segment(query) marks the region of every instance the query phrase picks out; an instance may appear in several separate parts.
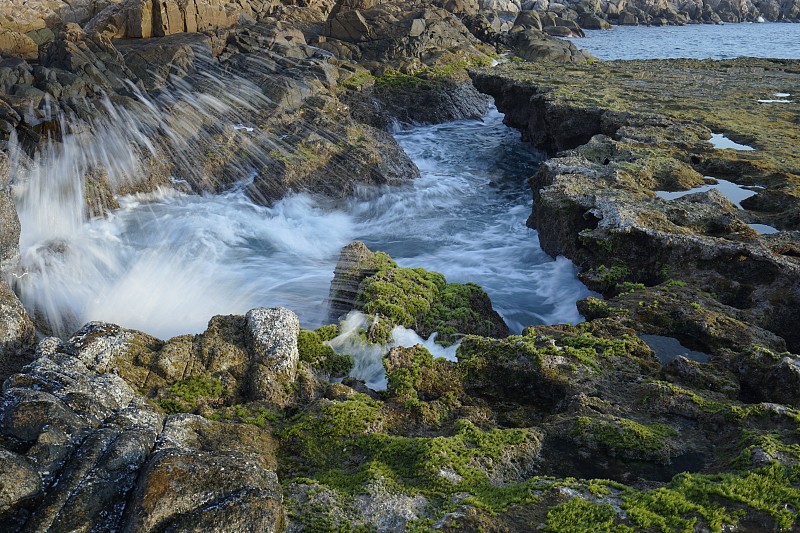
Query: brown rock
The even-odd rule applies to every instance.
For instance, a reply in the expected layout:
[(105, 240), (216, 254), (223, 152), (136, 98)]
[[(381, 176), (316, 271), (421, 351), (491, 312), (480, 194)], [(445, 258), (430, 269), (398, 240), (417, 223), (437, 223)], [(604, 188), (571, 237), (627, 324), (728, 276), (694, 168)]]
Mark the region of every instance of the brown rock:
[(126, 531), (196, 530), (209, 531), (254, 531), (273, 532), (282, 530), (282, 495), (277, 476), (273, 470), (275, 462), (272, 452), (275, 446), (268, 434), (253, 426), (215, 422), (194, 415), (176, 415), (168, 419), (153, 454), (143, 470), (128, 509), (130, 519)]
[(38, 58), (38, 47), (35, 41), (26, 35), (12, 30), (5, 30), (0, 27), (0, 53), (3, 53), (28, 60), (34, 60)]

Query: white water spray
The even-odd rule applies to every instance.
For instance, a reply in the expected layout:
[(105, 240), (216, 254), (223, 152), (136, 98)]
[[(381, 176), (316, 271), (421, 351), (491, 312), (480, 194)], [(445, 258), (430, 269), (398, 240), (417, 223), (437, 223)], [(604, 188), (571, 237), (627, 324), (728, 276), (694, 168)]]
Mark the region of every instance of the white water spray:
[[(67, 123), (64, 139), (28, 160), (17, 147), (13, 163), (15, 188), (22, 224), (22, 269), (14, 285), (30, 312), (48, 322), (53, 332), (66, 336), (88, 320), (106, 320), (163, 337), (202, 331), (214, 314), (243, 313), (252, 307), (285, 305), (299, 314), (304, 327), (316, 327), (327, 320), (326, 298), (339, 249), (356, 238), (390, 254), (403, 266), (418, 266), (442, 272), (452, 282), (473, 281), (483, 286), (514, 332), (534, 323), (575, 322), (581, 320), (573, 302), (589, 293), (576, 279), (574, 266), (565, 259), (553, 261), (539, 249), (535, 233), (524, 226), (531, 199), (525, 181), (536, 165), (536, 158), (501, 121), (502, 116), (493, 110), (484, 121), (462, 121), (436, 126), (414, 128), (397, 133), (397, 139), (422, 170), (423, 177), (403, 186), (364, 189), (354, 198), (336, 205), (305, 194), (293, 194), (269, 207), (252, 204), (243, 190), (252, 174), (252, 153), (263, 154), (276, 142), (246, 128), (254, 105), (246, 101), (249, 92), (223, 97), (186, 98), (192, 104), (178, 105), (179, 90), (155, 100), (142, 99), (135, 112), (109, 106), (105, 119), (81, 130)], [(81, 184), (85, 175), (99, 169), (107, 175), (111, 189), (141, 177), (157, 154), (167, 153), (181, 172), (176, 178), (203, 181), (197, 150), (222, 130), (240, 137), (249, 154), (238, 170), (242, 185), (216, 195), (185, 195), (171, 191), (153, 195), (117, 198), (122, 207), (104, 218), (86, 219)], [(201, 113), (211, 129), (198, 129), (195, 122)], [(193, 134), (197, 147), (184, 139)]]

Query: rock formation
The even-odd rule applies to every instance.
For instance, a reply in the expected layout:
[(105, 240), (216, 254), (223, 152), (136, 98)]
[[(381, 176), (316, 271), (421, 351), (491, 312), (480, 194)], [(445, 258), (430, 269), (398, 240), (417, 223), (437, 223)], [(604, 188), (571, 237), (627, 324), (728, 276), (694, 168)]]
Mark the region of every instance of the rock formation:
[[(765, 114), (756, 96), (798, 82), (797, 62), (768, 60), (597, 63), (570, 42), (553, 38), (618, 25), (800, 18), (798, 0), (751, 2), (441, 0), (437, 2), (206, 0), (8, 0), (0, 8), (0, 264), (0, 525), (11, 531), (276, 531), (634, 531), (767, 531), (797, 527), (799, 503), (800, 337), (795, 326), (800, 294), (797, 122), (795, 107)], [(338, 202), (364, 185), (396, 185), (419, 175), (387, 130), (393, 122), (434, 122), (483, 115), (487, 102), (468, 73), (529, 142), (552, 155), (530, 179), (535, 205), (530, 219), (546, 252), (574, 259), (586, 284), (602, 295), (578, 302), (586, 323), (531, 327), (514, 336), (478, 285), (448, 283), (440, 273), (398, 266), (388, 255), (355, 242), (343, 250), (331, 284), (331, 323), (309, 332), (287, 308), (257, 308), (244, 315), (212, 316), (204, 333), (163, 340), (106, 322), (90, 322), (70, 336), (35, 338), (33, 323), (14, 293), (21, 228), (15, 206), (25, 173), (41, 163), (42, 153), (96, 141), (101, 148), (75, 166), (85, 216), (102, 216), (119, 205), (117, 196), (169, 187), (188, 193), (216, 193), (238, 186), (263, 205), (300, 190)], [(348, 374), (357, 360), (342, 344), (378, 355), (385, 371), (386, 390), (373, 390)], [(423, 346), (389, 347), (394, 326), (406, 327), (455, 351), (455, 360), (436, 358)], [(716, 149), (707, 141), (716, 131), (757, 147), (749, 153)], [(718, 190), (709, 175), (756, 192), (737, 206)], [(351, 310), (366, 314), (362, 330), (344, 331), (338, 320)], [(653, 337), (684, 343), (683, 355), (663, 354)], [(511, 52), (518, 60), (488, 71), (498, 52)], [(750, 224), (770, 224), (781, 232), (761, 236)], [(656, 193), (690, 191), (671, 201)]]

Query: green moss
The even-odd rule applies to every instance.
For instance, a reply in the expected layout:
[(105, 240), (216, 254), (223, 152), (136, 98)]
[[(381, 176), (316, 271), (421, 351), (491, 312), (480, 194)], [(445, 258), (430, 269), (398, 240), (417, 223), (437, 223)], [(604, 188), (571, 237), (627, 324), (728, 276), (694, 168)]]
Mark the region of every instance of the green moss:
[(200, 402), (218, 404), (224, 401), (228, 391), (219, 379), (200, 376), (196, 376), (175, 383), (162, 393), (163, 395), (158, 401), (159, 405), (168, 413), (187, 412), (193, 410)]
[(377, 318), (365, 335), (367, 341), (380, 343), (390, 340), (392, 327), (398, 325), (413, 329), (425, 337), (437, 331), (437, 342), (446, 345), (455, 343), (462, 334), (476, 334), (490, 336), (504, 336), (508, 331), (498, 314), (493, 312), (489, 298), (481, 288), (474, 284), (447, 284), (445, 278), (439, 273), (426, 271), (420, 268), (398, 268), (386, 255), (387, 261), (381, 261), (375, 274), (362, 280), (356, 302), (364, 312)]
[(622, 295), (630, 294), (638, 290), (645, 290), (646, 286), (642, 283), (624, 282), (617, 285), (617, 290), (621, 296)]
[[(376, 431), (381, 422), (381, 404), (364, 397), (354, 398), (345, 401), (327, 403), (318, 410), (294, 419), (281, 436), (295, 452), (296, 471), (343, 494), (360, 493), (370, 481), (380, 479), (382, 484), (403, 493), (421, 494), (441, 505), (453, 495), (466, 492), (469, 496), (465, 503), (493, 511), (501, 510), (515, 503), (535, 501), (535, 495), (531, 484), (514, 484), (499, 487), (491, 483), (488, 472), (516, 447), (537, 447), (540, 437), (535, 433), (522, 429), (495, 429), (485, 432), (466, 420), (456, 422), (453, 436), (440, 436), (431, 438), (394, 436)], [(536, 456), (535, 451), (530, 451), (531, 460)]]
[(745, 513), (741, 506), (765, 513), (773, 518), (780, 529), (788, 528), (795, 524), (799, 518), (797, 510), (800, 506), (800, 491), (796, 488), (800, 479), (800, 469), (796, 466), (788, 467), (773, 463), (761, 469), (743, 472), (712, 475), (684, 474), (677, 476), (667, 487), (625, 496), (623, 507), (632, 521), (639, 527), (650, 528), (667, 533), (675, 531), (692, 531), (700, 518), (711, 531), (719, 532), (724, 524), (735, 524)]
[(321, 326), (315, 330), (316, 335), (317, 334), (321, 341), (329, 341), (333, 339), (339, 335), (339, 326), (336, 324), (327, 325)]
[(460, 59), (444, 62), (438, 65), (424, 67), (412, 73), (405, 73), (390, 67), (384, 70), (382, 74), (374, 78), (375, 86), (379, 88), (403, 91), (428, 90), (435, 89), (447, 82), (456, 78), (466, 76), (466, 69), (477, 68), (489, 65), (493, 59), (484, 55), (477, 55), (466, 59)]
[(358, 394), (339, 402), (326, 401), (316, 410), (298, 415), (283, 433), (282, 437), (292, 441), (296, 450), (303, 455), (304, 462), (312, 466), (318, 466), (336, 463), (340, 452), (345, 453), (355, 438), (363, 435), (379, 426), (381, 402), (375, 401), (364, 395)]
[(368, 71), (364, 70), (356, 73), (348, 78), (340, 84), (344, 87), (348, 89), (359, 89), (363, 86), (372, 84), (375, 80), (374, 76)]
[(431, 368), (434, 363), (433, 357), (427, 349), (420, 345), (418, 345), (406, 351), (407, 355), (403, 365), (395, 368), (390, 367), (387, 359), (384, 357), (384, 365), (387, 371), (387, 391), (402, 402), (411, 402), (419, 400), (417, 390), (421, 385), (423, 370)]
[(592, 441), (608, 449), (619, 453), (632, 452), (636, 455), (647, 455), (667, 452), (670, 446), (668, 439), (678, 434), (671, 426), (659, 423), (642, 424), (630, 419), (615, 417), (611, 420), (607, 420), (585, 417), (577, 417), (575, 427), (576, 434), (585, 440)]
[(437, 273), (429, 273), (421, 269), (392, 268), (380, 271), (363, 282), (357, 299), (363, 303), (363, 309), (366, 313), (385, 316), (393, 323), (410, 327), (416, 326), (424, 314), (429, 312), (433, 301), (438, 295), (439, 289), (445, 286), (444, 277)]
[(712, 414), (717, 414), (724, 417), (730, 421), (740, 421), (747, 416), (756, 413), (757, 406), (742, 406), (727, 400), (718, 400), (705, 393), (701, 394), (691, 389), (684, 388), (674, 384), (661, 381), (656, 381), (657, 389), (659, 395), (665, 397), (672, 396), (679, 397), (683, 397), (690, 401), (703, 411)]
[[(511, 336), (504, 339), (491, 339), (473, 336), (464, 338), (458, 352), (459, 365), (471, 380), (505, 379), (499, 376), (489, 377), (485, 375), (488, 368), (497, 367), (502, 368), (506, 365), (518, 365), (525, 361), (533, 362), (535, 371), (552, 386), (567, 386), (571, 378), (558, 367), (563, 363), (556, 363), (566, 358), (565, 366), (571, 362), (580, 364), (585, 371), (604, 372), (607, 365), (614, 365), (613, 359), (618, 357), (626, 360), (623, 364), (628, 367), (631, 359), (639, 363), (638, 357), (641, 341), (637, 338), (626, 334), (614, 339), (603, 338), (586, 331), (577, 335), (564, 335), (557, 337), (540, 334), (540, 328), (528, 328), (523, 336)], [(568, 328), (572, 332), (580, 331), (580, 327)]]
[[(331, 376), (338, 377), (346, 376), (352, 367), (353, 362), (351, 356), (347, 354), (337, 354), (330, 345), (324, 343), (322, 338), (318, 332), (301, 329), (298, 336), (298, 349), (301, 360), (307, 363)], [(332, 331), (329, 328), (322, 331), (323, 335), (331, 335)]]
[(544, 531), (555, 533), (575, 533), (604, 532), (623, 533), (634, 532), (633, 528), (617, 523), (617, 516), (611, 505), (588, 502), (575, 496), (568, 502), (552, 508), (547, 512), (547, 523)]
[(587, 319), (604, 318), (610, 316), (612, 311), (608, 303), (601, 299), (594, 297), (589, 297), (584, 300), (583, 310), (584, 314)]
[(210, 418), (216, 420), (227, 420), (249, 424), (264, 428), (278, 423), (281, 418), (280, 414), (273, 411), (262, 405), (254, 403), (252, 404), (239, 404), (217, 410)]

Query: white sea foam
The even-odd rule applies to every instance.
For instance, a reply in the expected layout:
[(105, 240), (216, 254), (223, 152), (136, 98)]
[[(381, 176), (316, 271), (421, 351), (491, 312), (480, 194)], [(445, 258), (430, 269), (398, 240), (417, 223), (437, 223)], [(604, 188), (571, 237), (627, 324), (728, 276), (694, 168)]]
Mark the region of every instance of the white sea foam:
[[(493, 110), (484, 121), (464, 121), (397, 132), (398, 140), (422, 169), (422, 177), (404, 186), (364, 189), (356, 197), (336, 205), (305, 194), (293, 194), (269, 207), (252, 204), (240, 186), (220, 195), (186, 195), (170, 190), (119, 198), (120, 208), (105, 219), (85, 219), (81, 178), (92, 166), (106, 165), (112, 182), (134, 179), (141, 171), (142, 153), (131, 155), (130, 144), (148, 145), (146, 133), (131, 126), (132, 117), (101, 124), (94, 137), (68, 136), (31, 161), (15, 152), (16, 195), (23, 227), (21, 268), (14, 286), (30, 312), (47, 319), (56, 333), (65, 335), (89, 320), (111, 321), (162, 337), (202, 331), (211, 315), (244, 312), (253, 307), (283, 305), (299, 313), (304, 327), (315, 327), (327, 321), (326, 299), (339, 249), (356, 238), (393, 256), (402, 265), (440, 271), (452, 282), (475, 282), (483, 286), (514, 332), (534, 323), (575, 322), (581, 320), (574, 302), (590, 293), (576, 278), (575, 266), (563, 258), (554, 261), (540, 250), (535, 233), (524, 225), (532, 203), (526, 181), (538, 160), (502, 122), (502, 115)], [(211, 97), (194, 101), (195, 107), (214, 113), (230, 111), (230, 104)], [(234, 112), (230, 127), (248, 123)], [(181, 129), (158, 123), (178, 139)], [(253, 176), (243, 168), (242, 184)], [(192, 165), (190, 148), (183, 156)]]
[(427, 339), (422, 338), (415, 331), (401, 327), (395, 327), (392, 331), (392, 340), (387, 344), (371, 344), (366, 342), (361, 335), (361, 331), (366, 330), (370, 325), (368, 317), (361, 312), (352, 312), (340, 323), (340, 334), (329, 343), (337, 353), (345, 353), (352, 356), (354, 364), (349, 376), (363, 380), (370, 389), (377, 390), (385, 390), (387, 386), (386, 373), (383, 364), (383, 357), (394, 347), (411, 347), (422, 344), (435, 358), (444, 358), (451, 361), (456, 361), (456, 354), (459, 343), (444, 347), (435, 343), (436, 333)]

